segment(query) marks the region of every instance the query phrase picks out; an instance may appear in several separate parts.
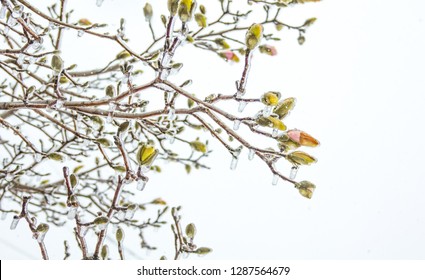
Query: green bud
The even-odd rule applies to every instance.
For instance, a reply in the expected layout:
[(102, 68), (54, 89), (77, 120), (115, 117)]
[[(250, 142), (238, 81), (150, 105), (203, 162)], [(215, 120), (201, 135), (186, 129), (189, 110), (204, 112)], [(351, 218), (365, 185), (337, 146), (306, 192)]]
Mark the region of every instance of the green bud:
[(125, 133), (128, 129), (130, 124), (129, 121), (126, 121), (121, 124), (120, 125), (118, 129), (118, 134), (120, 134)]
[(204, 255), (208, 254), (212, 252), (212, 249), (207, 247), (202, 247), (198, 248), (195, 252), (195, 253), (200, 255)]
[(78, 178), (75, 174), (71, 174), (69, 178), (70, 179), (70, 183), (72, 187), (73, 188), (78, 185), (79, 180)]
[(109, 139), (105, 138), (100, 138), (96, 140), (96, 143), (98, 143), (106, 147), (108, 147), (112, 146), (112, 142)]
[(278, 103), (276, 107), (274, 108), (273, 113), (278, 115), (280, 120), (281, 119), (282, 119), (288, 115), (290, 111), (294, 108), (296, 103), (296, 99), (292, 97), (285, 99), (279, 103)]
[(108, 245), (106, 245), (106, 244), (102, 246), (101, 254), (101, 258), (104, 260), (106, 260), (107, 259), (109, 254), (109, 250)]
[(192, 223), (191, 223), (187, 225), (185, 230), (186, 234), (187, 237), (191, 239), (193, 239), (195, 237), (196, 233), (196, 228), (194, 224)]
[(47, 155), (48, 158), (56, 161), (60, 161), (63, 162), (65, 158), (64, 157), (62, 154), (54, 152), (55, 153), (51, 153)]
[(192, 148), (196, 151), (200, 152), (205, 153), (207, 152), (207, 148), (206, 144), (203, 143), (197, 139), (197, 140), (191, 142), (190, 144)]
[(302, 181), (300, 182), (295, 184), (295, 186), (299, 191), (300, 194), (305, 197), (309, 199), (311, 199), (316, 187), (314, 184), (308, 181)]
[(260, 24), (253, 24), (248, 30), (246, 34), (246, 45), (249, 50), (252, 50), (256, 48), (259, 44), (263, 35), (263, 26)]
[(117, 165), (118, 166), (113, 166), (113, 169), (117, 172), (122, 173), (126, 172), (126, 170), (125, 166)]
[(199, 10), (200, 8), (200, 12), (203, 14), (206, 14), (206, 9), (204, 5), (200, 5)]
[(94, 218), (96, 219), (92, 222), (96, 225), (103, 225), (109, 222), (109, 219), (105, 216), (99, 216), (101, 217)]
[(105, 89), (105, 91), (107, 96), (112, 98), (116, 96), (116, 90), (115, 86), (111, 85), (108, 85)]
[(269, 91), (269, 92), (264, 93), (261, 98), (261, 102), (266, 105), (271, 106), (275, 106), (278, 104), (281, 94), (278, 92)]
[(122, 51), (116, 55), (116, 59), (124, 59), (130, 57), (131, 55), (128, 51), (124, 50)]
[(176, 15), (178, 8), (179, 0), (168, 0), (168, 9), (171, 15)]
[(47, 224), (41, 223), (43, 224), (39, 224), (36, 229), (37, 232), (40, 233), (46, 233), (49, 229), (49, 225)]
[(124, 238), (124, 232), (121, 227), (118, 227), (116, 233), (116, 238), (117, 242), (122, 242), (122, 241)]
[(295, 165), (309, 165), (313, 163), (317, 162), (317, 159), (310, 155), (304, 152), (300, 151), (295, 151), (287, 155), (287, 160), (294, 164)]
[(207, 26), (207, 19), (205, 15), (200, 13), (196, 13), (195, 16), (195, 20), (197, 23), (199, 27), (206, 28)]
[(79, 25), (84, 26), (91, 26), (92, 24), (87, 18), (83, 18), (79, 20), (78, 23)]
[(64, 66), (63, 63), (64, 65), (63, 61), (60, 56), (56, 55), (53, 55), (51, 62), (51, 66), (54, 71), (58, 73), (61, 72)]
[(144, 15), (147, 22), (151, 21), (153, 14), (153, 10), (152, 6), (148, 3), (146, 3), (143, 9)]

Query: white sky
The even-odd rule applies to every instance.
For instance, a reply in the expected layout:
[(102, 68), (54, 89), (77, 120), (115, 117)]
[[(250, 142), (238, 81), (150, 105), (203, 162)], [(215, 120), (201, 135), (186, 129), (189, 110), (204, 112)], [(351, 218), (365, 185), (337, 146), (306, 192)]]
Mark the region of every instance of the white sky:
[[(315, 16), (319, 19), (308, 32), (305, 46), (297, 46), (295, 33), (285, 31), (277, 58), (255, 55), (247, 92), (255, 97), (268, 90), (279, 90), (286, 96), (295, 96), (298, 100), (297, 106), (286, 122), (288, 126), (303, 129), (318, 138), (322, 144), (318, 149), (308, 151), (320, 159), (315, 166), (301, 168), (297, 180), (310, 180), (316, 184), (317, 188), (312, 200), (303, 199), (289, 184), (280, 181), (276, 187), (271, 185), (272, 176), (263, 163), (258, 160), (250, 161), (241, 159), (235, 171), (229, 171), (230, 157), (219, 145), (211, 144), (215, 152), (208, 162), (213, 169), (209, 171), (196, 171), (188, 177), (180, 167), (165, 165), (163, 174), (152, 176), (146, 190), (139, 197), (144, 200), (160, 196), (172, 205), (183, 205), (183, 222), (195, 222), (198, 229), (198, 245), (212, 247), (215, 251), (205, 258), (218, 259), (425, 259), (425, 190), (421, 171), (425, 148), (422, 144), (425, 97), (424, 57), (425, 41), (424, 2), (418, 0), (402, 1), (389, 0), (361, 1), (345, 1), (327, 0), (321, 3), (288, 10), (288, 22), (301, 23), (308, 17)], [(198, 53), (188, 46), (177, 54), (179, 58), (188, 59), (179, 79), (192, 78), (194, 82), (190, 91), (209, 93), (234, 92), (234, 81), (240, 76), (242, 64), (229, 66), (214, 56), (203, 56), (199, 59)], [(0, 258), (22, 259), (27, 257), (38, 258), (36, 243), (22, 224), (13, 232), (8, 229), (11, 219), (10, 215), (6, 222), (1, 223)], [(144, 1), (104, 1), (105, 15), (97, 14), (99, 18), (113, 16), (119, 11), (129, 17), (128, 28), (141, 24)], [(163, 254), (172, 255), (172, 235), (167, 226), (159, 231), (150, 233), (150, 238), (158, 237), (157, 244), (161, 249), (146, 258), (156, 258)], [(46, 241), (52, 258), (62, 258), (62, 241), (53, 238), (53, 232), (49, 232)], [(80, 0), (75, 3), (88, 9), (95, 5)], [(104, 60), (99, 55), (86, 63)], [(143, 41), (143, 29), (133, 29), (128, 32), (140, 32)], [(70, 36), (67, 44), (75, 44), (75, 37)], [(139, 8), (126, 8), (131, 3)], [(69, 45), (76, 51), (79, 45)], [(137, 252), (138, 245), (131, 249)], [(73, 257), (79, 256), (76, 249)]]

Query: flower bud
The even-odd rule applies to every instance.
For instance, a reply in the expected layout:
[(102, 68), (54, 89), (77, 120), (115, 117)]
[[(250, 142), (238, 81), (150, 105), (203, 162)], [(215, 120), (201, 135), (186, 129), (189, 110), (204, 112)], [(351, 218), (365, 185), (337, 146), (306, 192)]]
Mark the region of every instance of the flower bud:
[(275, 47), (274, 46), (266, 45), (262, 45), (258, 47), (260, 52), (268, 55), (273, 56), (277, 55), (277, 51)]
[(121, 227), (118, 227), (116, 233), (116, 238), (117, 242), (122, 242), (122, 241), (124, 238), (124, 232)]
[(205, 247), (201, 247), (199, 248), (194, 252), (197, 254), (201, 255), (205, 255), (212, 252), (212, 249), (210, 248)]
[(192, 223), (191, 223), (187, 225), (185, 231), (188, 238), (193, 239), (195, 236), (196, 232), (196, 228), (194, 224)]
[(246, 45), (249, 50), (252, 50), (256, 48), (259, 44), (263, 35), (263, 26), (260, 24), (253, 24), (248, 30), (246, 34)]
[(294, 108), (296, 103), (296, 99), (292, 97), (288, 98), (287, 98), (282, 101), (274, 108), (273, 113), (278, 115), (280, 120), (281, 119), (282, 119), (288, 115), (290, 111)]
[(264, 93), (261, 98), (261, 102), (266, 105), (269, 106), (275, 106), (278, 104), (281, 94), (278, 92), (269, 91), (269, 92)]
[(178, 6), (179, 0), (168, 0), (168, 9), (170, 13), (172, 16), (176, 15), (178, 8)]
[(296, 183), (295, 186), (299, 191), (300, 194), (305, 197), (309, 199), (311, 199), (313, 194), (316, 187), (314, 184), (308, 181), (301, 181), (303, 182)]
[(205, 153), (207, 152), (207, 148), (206, 144), (203, 143), (197, 139), (197, 140), (191, 142), (190, 144), (192, 148), (196, 151), (200, 152)]
[(283, 131), (286, 130), (286, 125), (280, 120), (270, 116), (268, 117), (264, 117), (262, 116), (256, 119), (257, 124), (262, 125), (260, 126), (268, 127)]
[(317, 162), (317, 159), (310, 155), (304, 152), (300, 151), (295, 151), (287, 155), (287, 160), (294, 164), (295, 165), (309, 165), (313, 163)]
[(143, 11), (146, 21), (150, 22), (152, 18), (153, 14), (153, 10), (152, 6), (148, 3), (146, 3), (143, 9)]
[(224, 49), (229, 49), (230, 47), (230, 45), (222, 38), (218, 38), (213, 41), (219, 46)]
[(193, 13), (196, 7), (196, 1), (192, 0), (180, 0), (178, 8), (178, 15), (180, 19), (184, 24), (192, 19)]
[(151, 165), (157, 156), (158, 155), (158, 151), (155, 147), (151, 145), (143, 144), (139, 149), (138, 153), (137, 154), (137, 160), (140, 165), (147, 165), (147, 166)]
[(195, 20), (197, 23), (199, 27), (206, 28), (207, 26), (207, 19), (205, 15), (200, 13), (196, 13), (195, 16)]
[(36, 229), (37, 232), (42, 233), (46, 233), (49, 229), (49, 225), (47, 224), (41, 223), (43, 224), (39, 224)]
[(318, 146), (320, 144), (319, 141), (310, 135), (303, 131), (294, 129), (295, 130), (290, 130), (287, 132), (287, 136), (293, 141), (303, 146), (314, 147)]

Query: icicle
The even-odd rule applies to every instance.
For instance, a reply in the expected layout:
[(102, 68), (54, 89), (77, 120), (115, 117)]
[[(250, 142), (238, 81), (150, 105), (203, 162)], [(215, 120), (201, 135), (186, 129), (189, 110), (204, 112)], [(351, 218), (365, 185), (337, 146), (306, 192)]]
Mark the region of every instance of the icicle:
[(264, 111), (262, 112), (264, 117), (269, 117), (271, 115), (272, 111), (272, 106), (264, 106), (266, 107), (262, 110)]
[(81, 37), (86, 33), (82, 30), (78, 30), (77, 36), (80, 37)]
[(10, 30), (9, 26), (5, 26), (4, 29), (3, 33), (5, 34), (3, 35), (8, 35), (8, 34)]
[(167, 69), (163, 69), (161, 72), (160, 77), (160, 79), (165, 80), (167, 79), (170, 73), (171, 72)]
[(293, 166), (291, 169), (289, 179), (294, 180), (296, 177), (298, 170), (298, 166)]
[(109, 223), (102, 223), (104, 224), (100, 224), (96, 225), (97, 229), (100, 231), (105, 230), (107, 228), (108, 224)]
[(277, 129), (273, 129), (272, 133), (272, 137), (277, 137), (278, 135), (278, 130)]
[(148, 181), (142, 178), (138, 180), (137, 183), (137, 190), (139, 191), (143, 191), (145, 189), (147, 182)]
[(1, 5), (0, 12), (0, 19), (4, 19), (6, 16), (7, 11), (7, 7), (5, 5)]
[(125, 219), (129, 220), (133, 219), (134, 216), (137, 209), (137, 207), (133, 206), (135, 207), (129, 208), (128, 209), (125, 214)]
[(67, 218), (71, 220), (75, 218), (77, 211), (77, 207), (70, 207), (68, 211)]
[(96, 2), (96, 6), (99, 7), (101, 7), (103, 3), (104, 0), (97, 0)]
[(3, 220), (5, 220), (7, 216), (8, 213), (6, 212), (2, 212), (1, 217), (0, 219)]
[(233, 130), (238, 130), (240, 126), (241, 122), (241, 121), (236, 119), (235, 121), (234, 119)]
[(231, 170), (235, 170), (237, 166), (238, 161), (238, 157), (232, 157), (232, 159), (230, 167)]
[(175, 109), (170, 107), (168, 111), (168, 113), (167, 118), (171, 121), (172, 121), (176, 119), (176, 116)]
[(238, 112), (242, 113), (247, 105), (247, 102), (243, 101), (240, 101), (239, 104), (238, 108)]
[(10, 228), (12, 230), (16, 229), (17, 226), (20, 219), (19, 216), (15, 215), (13, 218)]
[(277, 185), (279, 177), (277, 174), (274, 174), (273, 176), (272, 185)]
[(170, 144), (173, 144), (175, 140), (175, 139), (174, 135), (170, 134), (166, 133), (168, 134), (165, 134), (165, 139), (169, 141)]
[(249, 151), (248, 159), (251, 160), (254, 158), (255, 154), (255, 150), (251, 149)]

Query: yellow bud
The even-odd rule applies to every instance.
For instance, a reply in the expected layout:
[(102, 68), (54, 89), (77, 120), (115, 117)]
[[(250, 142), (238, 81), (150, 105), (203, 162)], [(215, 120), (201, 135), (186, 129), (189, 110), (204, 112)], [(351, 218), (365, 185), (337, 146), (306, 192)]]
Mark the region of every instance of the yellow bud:
[(197, 23), (199, 27), (206, 28), (207, 26), (207, 20), (206, 16), (200, 13), (196, 13), (198, 14), (195, 14), (195, 20)]
[(158, 155), (158, 151), (155, 147), (151, 145), (147, 145), (143, 144), (139, 149), (137, 155), (137, 160), (140, 165), (145, 165), (150, 166)]
[(207, 148), (206, 144), (205, 144), (198, 140), (197, 140), (190, 142), (191, 147), (196, 151), (200, 152), (205, 153), (207, 152)]
[(124, 50), (122, 51), (116, 55), (116, 59), (124, 59), (130, 57), (131, 55), (128, 51)]
[(270, 116), (268, 117), (260, 117), (256, 119), (256, 121), (259, 125), (276, 129), (283, 131), (286, 130), (286, 125), (280, 120)]
[(281, 94), (278, 92), (269, 91), (269, 92), (264, 93), (261, 98), (262, 103), (269, 106), (275, 106), (278, 104)]
[(152, 202), (151, 200), (151, 204), (162, 205), (166, 205), (167, 203), (161, 198), (158, 198), (154, 199)]
[(282, 119), (289, 114), (290, 111), (294, 108), (296, 103), (296, 99), (291, 97), (292, 98), (287, 98), (282, 101), (274, 108), (273, 113), (278, 115), (280, 119)]
[(83, 18), (79, 20), (78, 23), (79, 25), (84, 26), (89, 26), (93, 24), (88, 20), (89, 19)]
[(310, 155), (304, 152), (300, 151), (295, 151), (287, 155), (287, 160), (294, 164), (295, 165), (309, 165), (313, 163), (317, 162), (317, 159)]
[(193, 15), (196, 5), (196, 1), (190, 0), (180, 0), (178, 8), (178, 12), (177, 10), (180, 20), (184, 23), (190, 21)]
[(314, 184), (308, 181), (301, 181), (303, 182), (296, 183), (295, 186), (299, 191), (300, 194), (305, 197), (309, 199), (311, 199), (313, 194), (316, 187)]
[(263, 26), (260, 24), (253, 24), (248, 30), (246, 34), (246, 45), (249, 50), (252, 50), (256, 48), (259, 44), (261, 40), (263, 33)]

